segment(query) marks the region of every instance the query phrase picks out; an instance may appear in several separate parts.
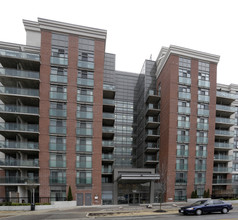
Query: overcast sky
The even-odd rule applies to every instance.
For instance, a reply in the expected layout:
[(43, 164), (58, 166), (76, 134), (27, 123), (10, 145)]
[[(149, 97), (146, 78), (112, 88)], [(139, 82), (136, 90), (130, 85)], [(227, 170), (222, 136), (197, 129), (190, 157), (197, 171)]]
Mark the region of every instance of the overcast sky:
[(238, 58), (238, 0), (63, 0), (2, 0), (0, 4), (1, 8), (0, 19), (1, 28), (0, 37), (0, 41), (2, 41), (25, 44), (26, 37), (22, 19), (37, 21), (38, 17), (70, 23), (98, 28), (107, 30), (107, 35), (106, 52), (116, 54), (116, 69), (126, 71), (139, 73), (145, 59), (149, 59), (152, 54), (152, 60), (155, 60), (162, 46), (176, 45), (214, 54), (220, 55), (220, 61), (218, 65), (218, 78), (217, 82), (227, 84), (234, 83), (238, 84), (237, 62)]

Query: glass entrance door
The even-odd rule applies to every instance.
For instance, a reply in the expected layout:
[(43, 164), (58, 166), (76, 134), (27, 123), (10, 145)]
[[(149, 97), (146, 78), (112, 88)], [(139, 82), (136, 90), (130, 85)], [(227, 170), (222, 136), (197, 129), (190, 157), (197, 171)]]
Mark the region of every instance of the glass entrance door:
[(138, 193), (131, 193), (133, 194), (129, 194), (129, 204), (133, 204), (132, 205), (136, 204), (140, 204), (140, 194)]

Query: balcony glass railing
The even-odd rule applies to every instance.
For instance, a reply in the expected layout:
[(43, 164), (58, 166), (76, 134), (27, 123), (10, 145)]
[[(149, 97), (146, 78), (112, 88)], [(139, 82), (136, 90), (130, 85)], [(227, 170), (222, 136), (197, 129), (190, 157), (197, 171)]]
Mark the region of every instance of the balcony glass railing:
[(103, 84), (103, 90), (108, 90), (115, 91), (115, 86), (111, 85), (107, 85)]
[(234, 125), (232, 124), (235, 124), (235, 119), (225, 118), (220, 117), (216, 117), (216, 123), (230, 124)]
[(108, 141), (104, 140), (103, 142), (102, 140), (102, 146), (107, 147), (113, 147), (114, 146), (114, 142), (112, 141)]
[(88, 144), (90, 145), (76, 145), (76, 151), (79, 152), (92, 152), (92, 145)]
[(198, 115), (201, 116), (209, 116), (209, 110), (205, 109), (198, 109)]
[(50, 60), (51, 64), (63, 65), (67, 66), (68, 64), (68, 59), (67, 58), (57, 57), (51, 57)]
[(40, 55), (38, 54), (29, 53), (25, 52), (14, 51), (2, 49), (0, 49), (0, 56), (4, 57), (8, 57), (20, 59), (30, 60), (37, 61), (39, 62), (40, 60)]
[(197, 129), (200, 130), (208, 130), (209, 128), (209, 124), (205, 123), (197, 123)]
[(103, 99), (103, 105), (115, 105), (115, 101), (112, 99)]
[(91, 177), (87, 177), (83, 178), (79, 177), (81, 178), (76, 178), (76, 184), (78, 185), (82, 185), (80, 184), (85, 185), (91, 185), (92, 183), (92, 178)]
[(83, 161), (83, 162), (76, 161), (76, 168), (92, 168), (92, 161), (85, 161), (87, 162)]
[(210, 96), (202, 95), (198, 95), (198, 101), (201, 102), (205, 102), (209, 103), (210, 101)]
[(13, 166), (24, 167), (22, 166), (27, 167), (39, 167), (39, 163), (38, 159), (27, 160), (11, 159), (0, 159), (0, 166)]
[(87, 119), (93, 119), (93, 112), (87, 112), (77, 111), (76, 117), (78, 118)]
[(111, 154), (102, 154), (102, 159), (105, 160), (113, 160), (113, 155)]
[(57, 109), (50, 109), (49, 111), (49, 115), (55, 117), (67, 117), (67, 110)]
[(56, 92), (52, 91), (50, 93), (50, 99), (61, 100), (67, 100), (67, 93), (60, 92)]
[(216, 154), (214, 154), (214, 160), (224, 160), (231, 161), (233, 159), (232, 156), (228, 155)]
[(234, 136), (234, 131), (222, 130), (215, 130), (215, 135), (229, 136)]
[(236, 108), (231, 106), (221, 105), (216, 105), (216, 110), (222, 111), (235, 112), (236, 112)]
[(49, 162), (49, 166), (52, 168), (65, 168), (66, 166), (66, 160), (50, 160)]
[(198, 151), (200, 150), (196, 151), (196, 157), (207, 157), (207, 152), (205, 151)]
[(27, 177), (21, 176), (22, 177), (14, 176), (8, 176), (4, 177), (0, 177), (0, 183), (3, 184), (35, 184), (39, 183), (39, 178), (37, 177), (32, 178), (25, 176)]
[(159, 149), (159, 145), (155, 143), (147, 143), (146, 146), (146, 148), (152, 148)]
[(49, 126), (49, 133), (52, 134), (66, 134), (67, 130), (66, 126)]
[(52, 75), (51, 73), (50, 78), (50, 82), (65, 83), (67, 83), (67, 76), (57, 75)]
[(184, 99), (189, 100), (191, 99), (191, 93), (179, 92), (178, 98), (180, 99)]
[(190, 141), (190, 137), (187, 135), (177, 135), (177, 142), (182, 143), (186, 143)]
[(201, 87), (210, 88), (210, 82), (209, 81), (199, 80), (198, 82), (198, 86)]
[(181, 128), (185, 128), (189, 129), (190, 127), (190, 122), (188, 121), (178, 121), (178, 127)]
[(213, 184), (231, 184), (233, 181), (230, 179), (213, 179)]
[(66, 151), (66, 144), (64, 143), (49, 143), (49, 150), (54, 151)]
[(206, 137), (197, 137), (197, 143), (200, 144), (207, 144), (208, 142), (208, 138)]
[(195, 178), (195, 184), (205, 184), (206, 182), (206, 178)]
[(114, 127), (111, 127), (107, 126), (109, 127), (103, 126), (102, 128), (102, 132), (105, 133), (114, 133)]
[(177, 172), (179, 170), (184, 170), (184, 171), (188, 170), (188, 164), (186, 164), (176, 163), (176, 168)]
[(83, 61), (79, 60), (78, 63), (78, 67), (83, 68), (90, 69), (94, 69), (94, 63), (86, 61)]
[(9, 141), (5, 140), (7, 141), (2, 140), (1, 142), (0, 140), (0, 148), (17, 149), (22, 149), (35, 150), (39, 149), (39, 145), (38, 142), (23, 142)]
[(89, 86), (94, 86), (94, 80), (92, 79), (86, 79), (79, 78), (78, 77), (77, 82), (78, 85)]
[(103, 112), (103, 119), (113, 119), (111, 120), (115, 119), (115, 114), (113, 113), (107, 113)]
[(76, 133), (77, 135), (81, 135), (92, 136), (93, 134), (93, 129), (91, 128), (76, 128)]
[(158, 158), (155, 156), (147, 155), (144, 159), (145, 162), (158, 162)]
[(232, 172), (232, 168), (230, 167), (214, 167), (213, 170), (214, 172), (223, 173), (231, 173)]
[(108, 168), (102, 167), (102, 173), (111, 174), (112, 174), (113, 169), (112, 168)]
[(78, 94), (77, 97), (77, 101), (80, 102), (93, 102), (93, 96), (91, 95), (82, 95)]
[(157, 130), (152, 130), (148, 129), (146, 132), (146, 133), (148, 136), (153, 135), (157, 135), (155, 136), (159, 135)]
[(0, 122), (0, 130), (4, 130), (15, 131), (37, 132), (39, 131), (38, 124), (22, 124), (6, 122)]
[(66, 177), (59, 177), (55, 178), (51, 177), (50, 176), (49, 181), (51, 185), (58, 184), (66, 184)]
[(22, 70), (12, 69), (4, 68), (0, 68), (0, 75), (11, 76), (22, 77), (26, 78), (39, 79), (39, 72), (30, 71)]
[(215, 148), (223, 148), (232, 149), (233, 148), (233, 144), (220, 142), (215, 142)]
[(176, 153), (177, 156), (188, 157), (188, 150), (177, 150), (177, 155)]
[(191, 78), (183, 77), (179, 77), (179, 83), (182, 84), (191, 85)]
[(30, 89), (24, 88), (8, 87), (0, 86), (0, 93), (5, 94), (17, 95), (30, 96), (38, 97), (39, 95), (39, 90), (37, 89)]
[(32, 114), (39, 114), (39, 107), (28, 106), (24, 106), (10, 105), (0, 104), (0, 111), (3, 112), (21, 113)]
[(183, 185), (181, 184), (186, 185), (187, 183), (187, 178), (181, 178), (177, 179), (176, 177), (175, 183), (181, 185), (179, 184)]
[(196, 164), (195, 167), (195, 171), (206, 171), (206, 165), (200, 165)]
[(190, 114), (191, 110), (191, 108), (189, 107), (183, 107), (179, 106), (178, 109), (178, 113), (186, 114)]
[(237, 99), (237, 95), (225, 92), (219, 91), (217, 91), (216, 94), (217, 97), (220, 97), (229, 99), (233, 99), (233, 100)]

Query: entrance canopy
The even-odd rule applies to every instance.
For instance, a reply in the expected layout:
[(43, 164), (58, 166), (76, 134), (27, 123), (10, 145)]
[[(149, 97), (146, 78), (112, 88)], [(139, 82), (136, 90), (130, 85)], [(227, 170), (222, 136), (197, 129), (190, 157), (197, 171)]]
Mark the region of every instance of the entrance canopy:
[(119, 181), (128, 180), (139, 180), (137, 181), (146, 180), (158, 180), (160, 179), (160, 175), (158, 174), (121, 174), (118, 178), (117, 180)]

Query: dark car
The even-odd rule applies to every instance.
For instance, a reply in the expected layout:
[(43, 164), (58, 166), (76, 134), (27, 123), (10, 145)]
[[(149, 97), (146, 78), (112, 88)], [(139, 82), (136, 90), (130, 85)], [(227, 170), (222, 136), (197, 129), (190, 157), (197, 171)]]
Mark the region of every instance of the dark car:
[(181, 213), (185, 215), (188, 214), (193, 214), (200, 215), (205, 213), (220, 212), (224, 214), (228, 213), (229, 211), (233, 209), (232, 204), (224, 202), (225, 201), (219, 200), (198, 200), (198, 201), (188, 206), (182, 207), (179, 209), (179, 213)]

